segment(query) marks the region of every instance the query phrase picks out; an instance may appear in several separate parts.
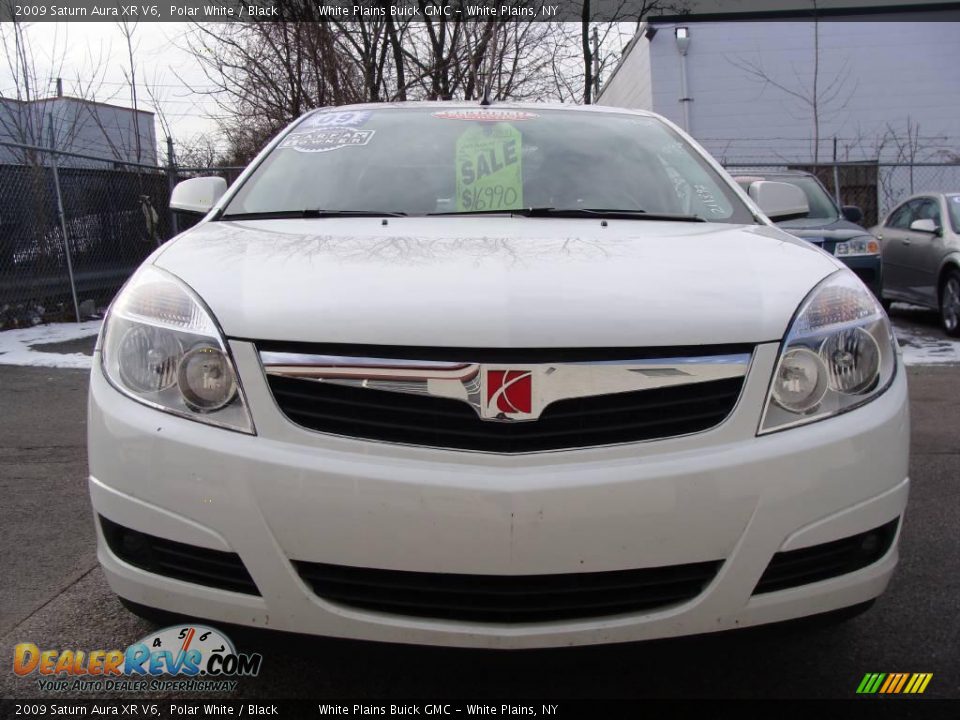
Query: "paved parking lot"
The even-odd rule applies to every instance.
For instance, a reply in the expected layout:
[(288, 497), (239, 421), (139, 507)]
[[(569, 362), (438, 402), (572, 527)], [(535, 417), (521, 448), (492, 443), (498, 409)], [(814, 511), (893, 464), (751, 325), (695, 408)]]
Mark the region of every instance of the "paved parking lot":
[[(233, 636), (242, 650), (265, 653), (261, 676), (240, 682), (237, 697), (535, 697), (722, 696), (850, 697), (865, 672), (933, 672), (926, 696), (960, 698), (960, 451), (960, 365), (909, 368), (913, 429), (912, 494), (903, 532), (901, 565), (888, 591), (871, 611), (842, 626), (815, 628), (804, 625), (630, 645), (509, 653), (424, 648), (248, 633)], [(4, 541), (0, 547), (0, 656), (7, 654), (0, 667), (8, 668), (14, 643), (32, 641), (45, 648), (120, 648), (144, 635), (152, 627), (123, 610), (109, 590), (95, 560), (94, 539), (85, 482), (85, 371), (72, 369), (0, 366), (0, 494), (0, 522)], [(932, 316), (898, 312), (896, 321), (919, 345), (940, 343)], [(0, 672), (0, 697), (38, 697), (35, 681), (20, 679), (7, 670)], [(87, 351), (90, 343), (73, 343), (61, 352)]]

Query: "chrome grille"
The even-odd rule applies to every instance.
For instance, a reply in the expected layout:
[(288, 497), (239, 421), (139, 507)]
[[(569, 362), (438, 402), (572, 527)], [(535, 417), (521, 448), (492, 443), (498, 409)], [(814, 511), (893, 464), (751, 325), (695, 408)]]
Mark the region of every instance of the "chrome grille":
[[(260, 350), (269, 385), (280, 410), (293, 422), (308, 429), (355, 438), (441, 448), (502, 453), (538, 452), (633, 442), (702, 432), (719, 424), (730, 414), (741, 392), (750, 356), (749, 352), (713, 354), (708, 347), (699, 353), (658, 359), (654, 354), (642, 359), (611, 359), (600, 356), (588, 361), (550, 363), (535, 350), (526, 364), (520, 350), (505, 363), (480, 363), (292, 353)], [(524, 368), (534, 379), (532, 412), (505, 413), (483, 406), (483, 378), (487, 367)]]

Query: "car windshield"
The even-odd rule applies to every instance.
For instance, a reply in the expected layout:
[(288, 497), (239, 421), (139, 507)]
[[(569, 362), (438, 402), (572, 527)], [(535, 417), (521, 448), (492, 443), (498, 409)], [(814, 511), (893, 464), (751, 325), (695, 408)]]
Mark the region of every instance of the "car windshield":
[(563, 211), (619, 211), (641, 215), (665, 215), (729, 223), (754, 223), (748, 208), (713, 168), (679, 135), (657, 118), (630, 114), (549, 109), (435, 106), (352, 110), (323, 109), (304, 117), (262, 161), (226, 207), (221, 219), (274, 214), (375, 213), (416, 215), (509, 211), (532, 208)]
[[(776, 223), (785, 227), (804, 228), (814, 225), (824, 225), (840, 219), (840, 213), (832, 198), (816, 179), (806, 176), (785, 176), (773, 175), (771, 176), (740, 176), (735, 179), (746, 191), (753, 182), (763, 180), (793, 184), (804, 192), (809, 206), (809, 212), (801, 218), (783, 221)], [(821, 223), (811, 223), (811, 221), (826, 221)]]
[(791, 177), (769, 178), (776, 181), (790, 183), (800, 188), (806, 196), (809, 206), (809, 212), (804, 219), (821, 220), (836, 220), (841, 216), (838, 209), (832, 198), (818, 181), (812, 177), (802, 176)]

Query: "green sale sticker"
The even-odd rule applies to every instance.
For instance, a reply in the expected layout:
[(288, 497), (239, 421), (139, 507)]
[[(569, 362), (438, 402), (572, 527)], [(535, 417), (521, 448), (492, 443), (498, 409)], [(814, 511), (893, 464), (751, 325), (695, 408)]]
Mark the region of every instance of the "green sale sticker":
[(521, 133), (508, 123), (471, 127), (458, 138), (456, 146), (457, 192), (457, 211), (516, 209), (523, 207), (521, 157)]

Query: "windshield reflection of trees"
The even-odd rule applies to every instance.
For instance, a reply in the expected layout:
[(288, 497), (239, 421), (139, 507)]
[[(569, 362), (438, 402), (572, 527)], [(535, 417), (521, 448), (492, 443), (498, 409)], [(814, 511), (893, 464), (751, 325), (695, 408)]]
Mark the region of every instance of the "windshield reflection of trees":
[[(209, 253), (211, 262), (232, 263), (241, 261), (254, 247), (257, 254), (284, 262), (303, 262), (324, 257), (335, 263), (420, 266), (445, 263), (454, 258), (460, 263), (473, 262), (476, 266), (493, 261), (501, 264), (521, 266), (559, 259), (574, 262), (621, 258), (625, 261), (636, 261), (646, 239), (639, 229), (635, 236), (602, 237), (605, 230), (598, 226), (596, 236), (508, 236), (494, 235), (451, 237), (428, 237), (413, 235), (365, 235), (292, 233), (286, 231), (264, 230), (239, 223), (212, 222), (197, 228), (194, 238), (195, 250)], [(683, 224), (683, 237), (714, 234), (720, 231), (715, 227)], [(764, 234), (761, 227), (754, 227), (752, 231)]]
[(519, 238), (486, 236), (454, 238), (448, 237), (427, 238), (414, 236), (289, 235), (282, 233), (260, 231), (247, 228), (225, 231), (217, 227), (220, 232), (196, 239), (197, 244), (217, 257), (217, 262), (229, 263), (243, 260), (248, 248), (255, 246), (258, 254), (263, 253), (282, 262), (299, 262), (324, 256), (332, 262), (401, 265), (428, 265), (456, 259), (460, 262), (480, 264), (491, 260), (512, 265), (521, 265), (545, 258), (593, 259), (604, 258), (616, 253), (615, 243), (594, 238), (572, 237)]

